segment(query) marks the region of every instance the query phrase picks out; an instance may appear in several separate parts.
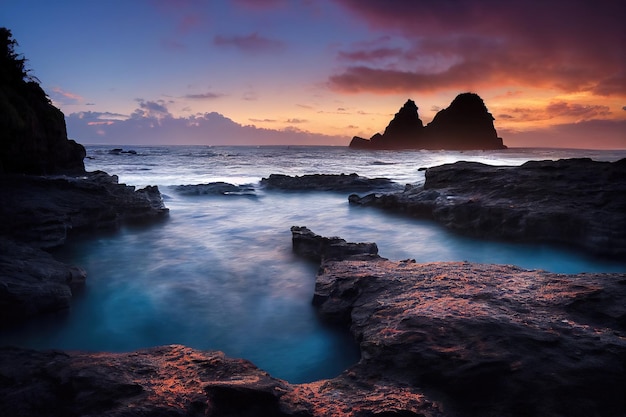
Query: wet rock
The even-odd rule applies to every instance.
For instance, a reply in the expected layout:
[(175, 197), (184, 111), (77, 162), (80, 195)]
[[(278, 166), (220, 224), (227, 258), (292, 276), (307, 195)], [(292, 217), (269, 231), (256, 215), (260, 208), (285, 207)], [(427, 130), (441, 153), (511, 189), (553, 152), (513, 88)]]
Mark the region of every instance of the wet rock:
[(0, 175), (0, 199), (4, 202), (0, 207), (0, 217), (4, 219), (0, 226), (0, 234), (42, 248), (50, 248), (64, 244), (69, 234), (84, 231), (115, 229), (124, 223), (144, 222), (161, 218), (168, 214), (168, 210), (164, 205), (159, 190), (155, 185), (138, 190), (131, 186), (117, 183), (117, 177), (101, 172), (92, 172), (79, 177), (58, 176), (54, 177)]
[(626, 161), (622, 160), (613, 163), (593, 161), (589, 159), (569, 159), (556, 161), (530, 161), (519, 167), (503, 166), (491, 166), (474, 162), (457, 162), (427, 169), (424, 187), (407, 186), (402, 193), (372, 194), (362, 197), (352, 194), (348, 200), (353, 204), (378, 207), (419, 217), (431, 218), (456, 231), (478, 237), (507, 239), (516, 241), (560, 243), (577, 247), (596, 255), (622, 259), (626, 256), (626, 184)]
[(255, 190), (253, 185), (235, 185), (224, 182), (211, 182), (213, 183), (189, 185), (181, 185), (174, 187), (175, 191), (183, 195), (246, 195), (251, 196), (255, 195)]
[(19, 321), (37, 314), (68, 309), (73, 289), (85, 280), (85, 272), (78, 268), (58, 262), (40, 248), (53, 248), (63, 245), (72, 234), (116, 229), (123, 224), (155, 221), (165, 217), (169, 211), (164, 205), (158, 188), (153, 186), (138, 190), (126, 185), (117, 183), (117, 177), (101, 172), (93, 172), (80, 177), (47, 176), (0, 175), (0, 219), (0, 244), (2, 251), (0, 255), (0, 323)]
[(316, 261), (328, 260), (329, 259), (341, 260), (350, 258), (354, 259), (358, 258), (363, 259), (375, 259), (380, 258), (378, 255), (378, 248), (376, 243), (348, 243), (344, 239), (337, 237), (323, 237), (314, 233), (309, 228), (298, 226), (291, 226), (292, 238), (292, 247), (294, 252), (300, 256)]
[(370, 179), (353, 173), (348, 175), (344, 174), (314, 174), (299, 176), (291, 176), (280, 174), (272, 174), (267, 178), (261, 178), (261, 185), (268, 189), (296, 191), (366, 191), (380, 189), (393, 189), (399, 187), (395, 182), (385, 178), (376, 178)]
[(96, 415), (101, 416), (195, 416), (222, 417), (226, 416), (315, 417), (335, 416), (339, 417), (384, 415), (385, 411), (394, 411), (403, 416), (437, 417), (443, 415), (437, 410), (437, 405), (410, 387), (371, 386), (365, 381), (358, 383), (350, 376), (310, 384), (294, 385), (274, 378), (245, 360), (228, 358), (222, 352), (202, 352), (181, 346), (173, 345), (142, 350), (130, 353), (92, 353), (45, 351), (41, 352), (14, 348), (0, 348), (0, 413), (17, 417), (35, 416), (44, 417)]
[(437, 390), (454, 415), (551, 416), (618, 415), (626, 410), (622, 388), (626, 383), (624, 363), (626, 348), (624, 319), (626, 315), (626, 281), (623, 274), (585, 274), (567, 275), (525, 270), (513, 266), (464, 263), (436, 263), (422, 264), (381, 260), (375, 261), (324, 261), (316, 282), (315, 297), (321, 315), (328, 320), (350, 323), (352, 332), (360, 344), (363, 359), (356, 369), (368, 374), (393, 375), (392, 379), (429, 390)]
[(57, 311), (69, 308), (73, 291), (84, 286), (86, 274), (84, 270), (57, 261), (48, 253), (25, 244), (20, 244), (0, 236), (0, 325), (10, 324), (38, 314)]

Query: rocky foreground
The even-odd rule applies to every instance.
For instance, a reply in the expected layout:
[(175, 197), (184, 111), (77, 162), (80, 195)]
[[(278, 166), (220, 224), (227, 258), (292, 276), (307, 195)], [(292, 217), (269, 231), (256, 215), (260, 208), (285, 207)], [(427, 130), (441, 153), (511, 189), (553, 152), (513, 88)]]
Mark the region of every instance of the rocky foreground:
[(118, 229), (123, 224), (140, 223), (158, 220), (167, 215), (168, 209), (164, 205), (158, 187), (149, 187), (139, 190), (117, 182), (117, 178), (100, 171), (73, 176), (0, 175), (0, 216), (3, 220), (0, 224), (0, 325), (22, 320), (35, 315), (69, 308), (73, 291), (84, 284), (86, 273), (79, 267), (67, 265), (57, 261), (45, 250), (63, 245), (71, 235)]
[(558, 243), (576, 247), (594, 255), (626, 260), (626, 159), (611, 163), (594, 161), (585, 158), (553, 161), (530, 161), (519, 167), (487, 165), (475, 162), (459, 162), (428, 168), (425, 173), (426, 180), (423, 186), (406, 186), (403, 192), (369, 194), (362, 197), (354, 194), (349, 197), (350, 204), (369, 206), (434, 220), (455, 231), (477, 237), (504, 239), (517, 241)]
[[(42, 351), (0, 347), (0, 415), (23, 416), (330, 416), (349, 417), (382, 416), (460, 417), (487, 416), (623, 416), (626, 412), (626, 275), (622, 273), (558, 274), (503, 265), (488, 265), (459, 262), (418, 264), (411, 260), (393, 261), (379, 257), (376, 243), (350, 243), (338, 237), (321, 237), (305, 227), (292, 227), (294, 253), (320, 263), (313, 300), (322, 320), (347, 327), (359, 344), (362, 359), (336, 378), (296, 385), (274, 378), (244, 359), (227, 358), (222, 352), (203, 352), (182, 346), (164, 346), (127, 353), (101, 353)], [(476, 235), (521, 240), (570, 242), (591, 253), (619, 258), (624, 254), (625, 160), (612, 163), (569, 160), (530, 162), (521, 167), (494, 167), (464, 162), (427, 169), (424, 187), (408, 186), (401, 192), (390, 192), (387, 183), (370, 182), (359, 176), (280, 177), (275, 189), (349, 190), (360, 184), (368, 190), (381, 186), (388, 192), (350, 197), (350, 201), (433, 218), (454, 229)], [(86, 173), (80, 177), (46, 177), (11, 175), (0, 177), (0, 216), (7, 221), (0, 224), (0, 315), (3, 322), (13, 322), (45, 312), (68, 308), (73, 290), (85, 282), (84, 270), (55, 261), (43, 248), (57, 247), (75, 232), (114, 229), (125, 223), (157, 220), (168, 213), (155, 186), (136, 191), (104, 173)], [(241, 191), (210, 184), (200, 187), (185, 187), (179, 192), (224, 194)]]
[(621, 416), (626, 410), (624, 391), (626, 384), (626, 277), (622, 274), (588, 274), (564, 275), (500, 265), (484, 265), (461, 262), (418, 264), (411, 260), (391, 261), (378, 256), (375, 243), (353, 244), (339, 238), (324, 238), (303, 227), (292, 227), (294, 251), (304, 257), (321, 260), (313, 301), (323, 319), (348, 326), (361, 348), (361, 361), (336, 378), (304, 384), (290, 384), (272, 377), (246, 360), (226, 358), (221, 352), (202, 352), (181, 346), (167, 346), (119, 354), (0, 349), (0, 414), (16, 416), (302, 416)]

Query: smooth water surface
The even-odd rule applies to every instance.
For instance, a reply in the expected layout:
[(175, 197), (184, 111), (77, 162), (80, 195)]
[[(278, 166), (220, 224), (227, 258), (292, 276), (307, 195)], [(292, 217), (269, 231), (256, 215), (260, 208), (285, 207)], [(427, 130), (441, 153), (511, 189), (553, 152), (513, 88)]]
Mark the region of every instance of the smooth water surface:
[[(334, 376), (358, 360), (358, 352), (346, 329), (332, 328), (319, 321), (311, 304), (317, 266), (292, 255), (290, 226), (303, 225), (324, 236), (340, 236), (349, 241), (375, 241), (382, 256), (392, 259), (414, 258), (419, 262), (440, 261), (462, 261), (513, 264), (526, 268), (566, 273), (626, 271), (626, 264), (585, 257), (576, 252), (544, 245), (523, 245), (465, 238), (453, 234), (431, 222), (399, 216), (371, 208), (349, 206), (346, 193), (318, 192), (284, 192), (264, 190), (258, 186), (259, 179), (272, 173), (299, 175), (310, 173), (356, 173), (371, 177), (389, 177), (402, 184), (423, 181), (423, 173), (417, 168), (463, 159), (518, 166), (529, 159), (555, 159), (550, 150), (516, 150), (493, 153), (399, 152), (356, 152), (341, 148), (237, 148), (179, 147), (141, 148), (138, 155), (109, 155), (106, 148), (89, 148), (88, 170), (101, 169), (120, 176), (120, 181), (136, 185), (158, 184), (171, 211), (168, 220), (146, 227), (127, 227), (118, 232), (74, 241), (57, 252), (56, 257), (81, 266), (89, 272), (86, 288), (76, 295), (70, 313), (34, 320), (20, 329), (6, 330), (0, 335), (0, 343), (30, 347), (109, 351), (127, 351), (150, 346), (178, 343), (201, 349), (222, 350), (231, 356), (247, 358), (276, 377), (299, 383)], [(220, 180), (238, 184), (255, 184), (255, 196), (182, 196), (171, 186)], [(604, 153), (594, 159), (617, 159), (621, 154)]]

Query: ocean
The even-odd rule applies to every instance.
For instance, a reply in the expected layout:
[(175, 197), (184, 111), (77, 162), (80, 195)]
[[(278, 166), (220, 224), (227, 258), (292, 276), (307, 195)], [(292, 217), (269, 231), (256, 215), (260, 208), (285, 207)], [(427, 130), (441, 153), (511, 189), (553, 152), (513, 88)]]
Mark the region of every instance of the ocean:
[[(291, 175), (357, 173), (365, 177), (386, 177), (402, 185), (424, 183), (423, 168), (461, 160), (482, 162), (494, 165), (519, 165), (529, 160), (589, 157), (596, 160), (613, 161), (626, 157), (626, 151), (595, 151), (556, 149), (510, 149), (499, 151), (358, 151), (343, 147), (222, 147), (194, 146), (124, 147), (133, 153), (109, 153), (113, 146), (87, 146), (86, 170), (102, 170), (119, 176), (119, 182), (135, 186), (158, 185), (171, 215), (161, 223), (138, 227), (124, 227), (120, 231), (75, 239), (54, 253), (58, 259), (83, 267), (88, 273), (86, 288), (76, 294), (70, 312), (37, 319), (0, 334), (0, 345), (94, 351), (125, 351), (166, 344), (182, 344), (199, 349), (224, 351), (228, 356), (245, 358), (277, 377), (296, 383), (334, 377), (359, 359), (357, 346), (345, 328), (336, 328), (320, 322), (311, 303), (317, 266), (292, 254), (290, 226), (306, 226), (319, 235), (340, 237), (353, 242), (377, 242), (381, 256), (396, 260), (412, 258), (418, 262), (449, 261), (512, 264), (529, 269), (541, 269), (562, 273), (597, 272), (626, 272), (626, 264), (593, 258), (562, 247), (508, 243), (473, 239), (453, 234), (436, 223), (388, 213), (373, 208), (349, 206), (346, 192), (288, 192), (265, 190), (259, 186), (260, 179), (274, 173)], [(182, 195), (173, 188), (177, 185), (209, 183), (218, 181), (251, 186), (255, 191), (245, 195)]]

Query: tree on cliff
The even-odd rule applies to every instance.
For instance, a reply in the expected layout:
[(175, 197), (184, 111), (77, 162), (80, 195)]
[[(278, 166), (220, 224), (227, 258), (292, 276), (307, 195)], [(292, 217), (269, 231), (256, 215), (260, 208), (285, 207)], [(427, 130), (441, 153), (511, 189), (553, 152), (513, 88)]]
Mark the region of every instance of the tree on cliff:
[(62, 172), (84, 172), (83, 160), (85, 156), (84, 147), (67, 138), (64, 115), (59, 109), (53, 106), (46, 94), (40, 86), (37, 79), (29, 74), (30, 70), (26, 69), (26, 59), (15, 51), (17, 43), (9, 29), (0, 27), (0, 173), (48, 174)]

